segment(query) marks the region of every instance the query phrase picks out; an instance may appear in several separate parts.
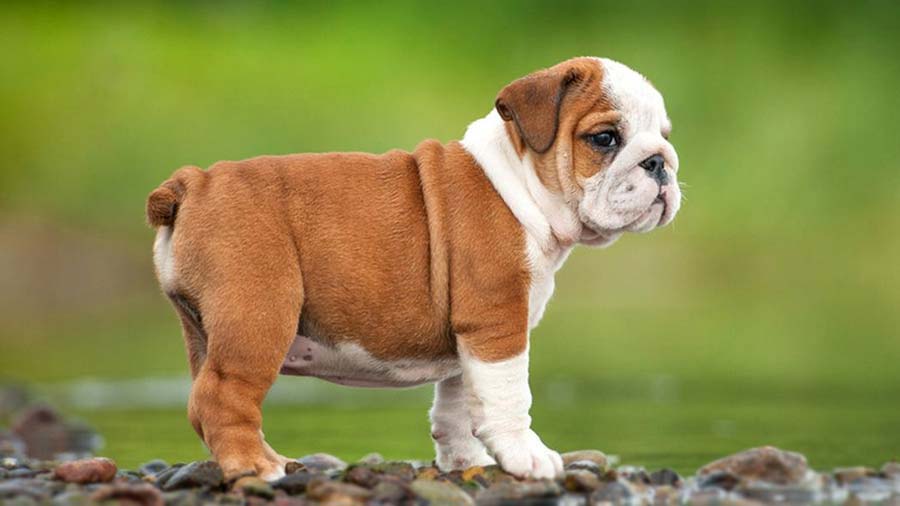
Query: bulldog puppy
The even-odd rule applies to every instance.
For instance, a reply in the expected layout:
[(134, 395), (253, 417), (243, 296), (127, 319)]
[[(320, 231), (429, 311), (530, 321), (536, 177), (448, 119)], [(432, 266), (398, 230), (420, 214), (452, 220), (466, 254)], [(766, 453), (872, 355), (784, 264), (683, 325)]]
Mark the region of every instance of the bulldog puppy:
[(147, 219), (157, 230), (153, 253), (157, 276), (181, 321), (193, 382), (188, 408), (189, 420), (230, 479), (249, 472), (271, 480), (284, 474), (285, 459), (264, 442), (260, 404), (279, 373), (314, 377), (352, 386), (403, 387), (436, 382), (431, 418), (437, 465), (444, 471), (496, 463), (520, 478), (550, 478), (562, 473), (562, 460), (531, 429), (528, 371), (529, 330), (537, 325), (554, 288), (554, 274), (576, 244), (607, 246), (625, 232), (646, 232), (671, 222), (679, 207), (678, 159), (667, 138), (671, 128), (662, 97), (643, 76), (609, 59), (576, 58), (518, 79), (501, 90), (491, 113), (470, 125), (461, 142), (424, 141), (413, 152), (301, 154), (216, 163), (207, 170), (183, 167), (148, 196)]

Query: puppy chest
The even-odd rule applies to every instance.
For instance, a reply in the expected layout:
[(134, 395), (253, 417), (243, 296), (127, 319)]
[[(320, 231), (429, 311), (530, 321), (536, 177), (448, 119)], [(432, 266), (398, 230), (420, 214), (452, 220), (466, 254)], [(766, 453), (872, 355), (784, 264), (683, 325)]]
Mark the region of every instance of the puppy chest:
[(281, 367), (281, 374), (316, 377), (331, 382), (350, 386), (367, 387), (408, 387), (442, 380), (460, 374), (458, 360), (454, 358), (444, 358), (429, 360), (408, 358), (393, 360), (380, 360), (356, 343), (344, 342), (333, 345), (326, 345), (302, 335), (297, 335)]

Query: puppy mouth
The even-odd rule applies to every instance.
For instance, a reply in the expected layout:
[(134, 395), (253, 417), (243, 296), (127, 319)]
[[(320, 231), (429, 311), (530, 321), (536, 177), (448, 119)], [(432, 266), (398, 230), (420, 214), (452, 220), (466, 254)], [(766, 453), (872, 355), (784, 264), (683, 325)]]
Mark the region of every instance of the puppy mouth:
[(666, 222), (669, 217), (668, 214), (669, 208), (666, 196), (666, 190), (661, 187), (659, 193), (651, 205), (657, 204), (661, 204), (663, 207), (659, 220), (656, 226), (658, 227), (662, 225)]

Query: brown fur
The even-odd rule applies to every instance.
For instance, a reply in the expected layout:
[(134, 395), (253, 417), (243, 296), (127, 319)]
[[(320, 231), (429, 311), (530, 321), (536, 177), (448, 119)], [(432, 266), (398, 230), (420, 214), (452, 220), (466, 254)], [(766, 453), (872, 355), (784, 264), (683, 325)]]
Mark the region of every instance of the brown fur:
[[(150, 225), (171, 227), (175, 276), (166, 288), (181, 319), (194, 382), (189, 403), (189, 419), (230, 478), (245, 472), (268, 473), (286, 461), (264, 443), (260, 408), (297, 331), (326, 344), (353, 342), (381, 360), (454, 358), (459, 345), (483, 361), (499, 361), (522, 353), (527, 345), (529, 279), (524, 231), (472, 157), (457, 143), (423, 142), (412, 152), (392, 151), (382, 155), (355, 153), (307, 154), (262, 157), (236, 162), (219, 162), (206, 171), (190, 166), (181, 169), (148, 196), (147, 218)], [(577, 139), (596, 124), (582, 121), (590, 111), (600, 121), (616, 121), (598, 86), (602, 71), (596, 60), (576, 59), (512, 83), (499, 94), (496, 107), (509, 122), (509, 135), (522, 156), (531, 147), (540, 179), (550, 190), (566, 193), (578, 190), (579, 181), (600, 169), (596, 154)]]

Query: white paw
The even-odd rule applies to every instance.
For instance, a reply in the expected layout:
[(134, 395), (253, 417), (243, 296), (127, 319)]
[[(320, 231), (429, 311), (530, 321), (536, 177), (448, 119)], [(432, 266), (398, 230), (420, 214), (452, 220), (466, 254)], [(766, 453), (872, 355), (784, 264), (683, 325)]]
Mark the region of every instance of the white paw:
[(486, 466), (496, 464), (495, 460), (489, 456), (483, 444), (476, 437), (468, 436), (446, 444), (436, 444), (436, 450), (437, 454), (435, 460), (438, 468), (443, 472), (448, 472), (454, 470), (463, 470), (475, 466)]
[(540, 439), (534, 431), (527, 429), (523, 431), (503, 434), (490, 438), (486, 438), (500, 466), (509, 473), (521, 478), (544, 479), (551, 479), (563, 475), (563, 461), (558, 453), (548, 448)]

